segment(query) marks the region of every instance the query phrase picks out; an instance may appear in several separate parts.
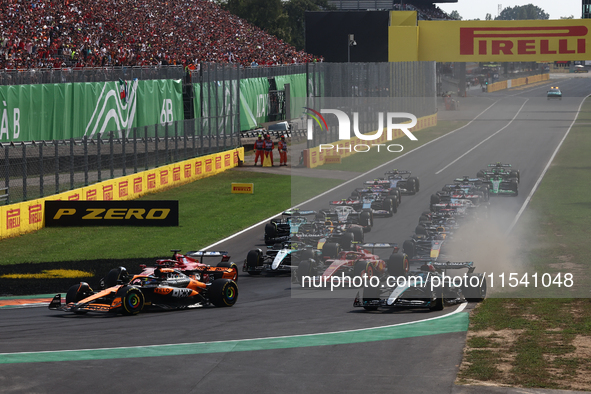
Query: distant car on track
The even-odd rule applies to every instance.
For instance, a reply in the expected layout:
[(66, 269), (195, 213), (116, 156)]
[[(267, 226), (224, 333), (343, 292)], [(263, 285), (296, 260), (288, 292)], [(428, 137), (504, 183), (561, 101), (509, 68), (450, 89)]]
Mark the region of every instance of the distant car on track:
[(551, 87), (547, 92), (547, 100), (556, 99), (562, 100), (562, 94), (561, 90), (557, 87)]

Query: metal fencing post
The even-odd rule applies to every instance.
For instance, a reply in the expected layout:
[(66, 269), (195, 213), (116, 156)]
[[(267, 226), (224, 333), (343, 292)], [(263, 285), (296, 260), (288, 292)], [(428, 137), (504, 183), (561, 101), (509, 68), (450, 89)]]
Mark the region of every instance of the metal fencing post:
[(23, 196), (22, 198), (24, 202), (25, 201), (27, 200), (27, 170), (26, 149), (26, 145), (23, 141), (22, 144), (22, 159), (23, 183), (22, 192)]
[(56, 187), (55, 190), (55, 194), (59, 194), (59, 158), (58, 141), (54, 139), (53, 144), (54, 142), (55, 152), (55, 183)]
[(97, 144), (97, 181), (100, 182), (102, 181), (102, 164), (101, 149), (102, 139), (100, 136), (100, 132), (97, 136), (96, 140)]
[(88, 140), (87, 136), (84, 136), (83, 139), (84, 159), (84, 185), (87, 186), (89, 185), (89, 178), (88, 173), (89, 169), (88, 148)]
[(109, 179), (114, 179), (114, 132), (110, 130), (109, 135), (109, 147), (110, 153), (109, 157), (110, 177)]
[(40, 197), (44, 197), (44, 163), (43, 148), (45, 144), (45, 141), (42, 141), (39, 147), (40, 159)]

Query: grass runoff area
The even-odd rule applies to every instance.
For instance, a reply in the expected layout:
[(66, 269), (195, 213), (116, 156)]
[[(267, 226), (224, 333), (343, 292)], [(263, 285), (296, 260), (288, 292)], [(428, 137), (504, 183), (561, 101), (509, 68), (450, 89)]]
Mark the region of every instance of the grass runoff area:
[[(588, 226), (591, 221), (591, 202), (589, 188), (591, 181), (591, 134), (588, 129), (591, 122), (591, 100), (587, 98), (574, 125), (531, 201), (516, 229), (518, 233), (526, 234), (520, 243), (524, 266), (529, 272), (548, 273), (572, 273), (575, 285), (555, 298), (529, 298), (513, 297), (510, 293), (504, 298), (488, 298), (473, 311), (462, 365), (456, 384), (471, 384), (504, 385), (554, 389), (591, 390), (591, 296), (589, 258), (591, 251)], [(578, 298), (564, 298), (572, 293)]]

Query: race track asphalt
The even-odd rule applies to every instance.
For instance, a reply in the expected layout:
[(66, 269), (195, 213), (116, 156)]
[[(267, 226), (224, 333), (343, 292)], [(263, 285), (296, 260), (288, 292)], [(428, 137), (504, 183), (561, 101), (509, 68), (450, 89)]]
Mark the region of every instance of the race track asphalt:
[[(297, 335), (356, 330), (414, 322), (455, 312), (457, 305), (440, 312), (397, 310), (366, 312), (352, 307), (353, 298), (295, 298), (291, 296), (291, 278), (287, 276), (250, 276), (241, 272), (238, 284), (240, 295), (236, 306), (226, 309), (207, 308), (170, 312), (150, 312), (131, 317), (63, 314), (42, 308), (10, 309), (0, 310), (0, 393), (66, 393), (77, 392), (176, 393), (217, 392), (259, 393), (451, 393), (465, 343), (466, 313), (474, 304), (451, 317), (387, 329), (388, 335), (380, 336), (381, 330), (352, 332), (350, 338), (340, 334), (290, 338)], [(455, 177), (473, 175), (487, 164), (499, 161), (512, 164), (522, 172), (518, 197), (492, 199), (493, 219), (486, 236), (502, 238), (572, 122), (583, 99), (591, 90), (591, 79), (562, 79), (560, 86), (565, 97), (562, 101), (546, 101), (544, 86), (516, 91), (506, 91), (462, 99), (461, 111), (440, 113), (440, 119), (471, 119), (480, 114), (471, 124), (417, 150), (376, 171), (331, 192), (329, 196), (307, 203), (303, 209), (326, 208), (328, 200), (344, 198), (365, 179), (372, 179), (393, 168), (412, 170), (421, 180), (421, 189), (416, 196), (404, 196), (398, 212), (393, 218), (380, 218), (365, 239), (369, 242), (402, 242), (410, 237), (422, 212), (428, 209), (430, 196)], [(262, 247), (263, 228), (263, 224), (215, 247), (227, 251), (239, 265), (251, 248)], [(483, 265), (474, 259), (478, 272), (504, 268), (506, 254), (490, 255), (487, 250), (475, 250), (485, 261)], [(100, 357), (94, 357), (92, 352), (67, 352), (76, 350), (124, 348), (117, 350), (103, 350)], [(286, 337), (279, 340), (236, 341), (271, 337)], [(358, 341), (360, 335), (369, 341)]]

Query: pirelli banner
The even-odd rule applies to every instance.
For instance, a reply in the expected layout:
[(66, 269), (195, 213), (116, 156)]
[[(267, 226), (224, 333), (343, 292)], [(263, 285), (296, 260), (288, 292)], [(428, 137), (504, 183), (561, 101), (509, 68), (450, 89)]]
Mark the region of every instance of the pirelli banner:
[[(115, 201), (134, 200), (146, 194), (156, 192), (187, 183), (216, 174), (237, 166), (240, 160), (244, 160), (244, 148), (235, 149), (195, 158), (161, 167), (106, 181), (43, 198), (15, 204), (0, 206), (0, 239), (12, 237), (41, 229), (46, 225), (45, 202), (50, 201)], [(139, 211), (112, 211), (109, 215), (107, 211), (100, 214), (112, 217), (131, 215), (129, 220), (134, 220), (131, 216), (140, 215)], [(150, 215), (149, 209), (141, 215)], [(157, 217), (159, 213), (154, 211), (151, 215)]]
[(400, 20), (392, 15), (389, 30), (389, 61), (483, 62), (487, 61), (500, 62), (571, 61), (591, 58), (591, 19), (546, 20), (492, 21), (419, 21), (414, 26), (407, 23), (391, 23)]
[(179, 216), (178, 201), (152, 201), (45, 201), (45, 227), (63, 227), (78, 226), (82, 227), (95, 226), (179, 226)]

